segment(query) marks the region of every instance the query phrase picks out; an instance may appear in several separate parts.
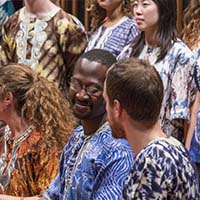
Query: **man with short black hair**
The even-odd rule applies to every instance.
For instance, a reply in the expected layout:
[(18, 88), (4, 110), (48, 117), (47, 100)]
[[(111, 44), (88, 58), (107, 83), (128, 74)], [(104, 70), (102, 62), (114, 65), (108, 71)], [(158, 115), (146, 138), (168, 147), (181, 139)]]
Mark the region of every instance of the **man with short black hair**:
[(70, 85), (69, 92), (69, 97), (71, 104), (72, 111), (77, 118), (81, 120), (81, 124), (74, 132), (64, 149), (61, 157), (59, 173), (55, 179), (43, 195), (46, 199), (75, 200), (90, 200), (94, 199), (115, 200), (121, 200), (124, 183), (133, 165), (133, 153), (126, 140), (122, 139), (118, 140), (112, 137), (110, 128), (107, 119), (105, 107), (105, 102), (103, 96), (103, 86), (107, 70), (110, 66), (116, 62), (115, 57), (110, 53), (104, 50), (98, 49), (94, 49), (83, 54), (78, 60), (75, 66)]

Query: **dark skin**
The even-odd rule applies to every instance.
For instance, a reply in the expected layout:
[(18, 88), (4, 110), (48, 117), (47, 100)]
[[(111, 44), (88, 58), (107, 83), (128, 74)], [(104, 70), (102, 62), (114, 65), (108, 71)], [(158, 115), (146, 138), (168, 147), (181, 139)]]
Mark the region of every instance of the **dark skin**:
[[(80, 119), (84, 129), (84, 133), (87, 135), (91, 135), (95, 133), (99, 128), (106, 120), (106, 116), (105, 103), (103, 96), (103, 85), (108, 67), (97, 62), (86, 60), (88, 59), (82, 58), (84, 59), (79, 59), (75, 66), (74, 72), (72, 78), (71, 85), (69, 91), (69, 98), (71, 102), (71, 107), (73, 112), (76, 117)], [(92, 92), (92, 90), (93, 94), (87, 94)]]
[[(81, 120), (82, 126), (83, 124), (84, 134), (88, 135), (92, 135), (98, 130), (100, 126), (106, 122), (106, 117), (105, 102), (103, 96), (103, 85), (108, 67), (97, 62), (91, 62), (86, 59), (79, 59), (76, 64), (74, 70), (73, 77), (72, 75), (72, 80), (75, 80), (75, 84), (76, 88), (80, 86), (81, 89), (75, 91), (70, 85), (69, 92), (69, 98), (71, 102), (71, 107), (73, 112), (77, 118)], [(4, 195), (0, 195), (0, 200), (19, 200), (19, 197), (10, 196)], [(24, 197), (23, 200), (45, 200), (47, 199), (44, 197), (33, 196), (35, 197)], [(94, 95), (88, 95), (87, 92), (95, 91)], [(98, 90), (94, 90), (95, 88)]]

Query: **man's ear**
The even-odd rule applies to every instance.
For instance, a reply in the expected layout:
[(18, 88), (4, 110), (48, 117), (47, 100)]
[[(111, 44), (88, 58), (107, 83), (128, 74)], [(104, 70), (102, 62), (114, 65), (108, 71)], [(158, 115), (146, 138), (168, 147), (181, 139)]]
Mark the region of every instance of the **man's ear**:
[(114, 102), (114, 107), (113, 105), (114, 111), (114, 113), (117, 118), (121, 116), (122, 112), (122, 108), (123, 109), (119, 101), (115, 99)]

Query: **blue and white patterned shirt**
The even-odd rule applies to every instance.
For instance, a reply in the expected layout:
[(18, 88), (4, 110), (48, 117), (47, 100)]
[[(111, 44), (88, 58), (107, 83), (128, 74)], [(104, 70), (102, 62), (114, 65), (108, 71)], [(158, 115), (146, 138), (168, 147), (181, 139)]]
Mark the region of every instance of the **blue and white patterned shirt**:
[(47, 199), (58, 200), (96, 200), (121, 200), (122, 196), (122, 191), (124, 184), (124, 182), (133, 166), (133, 153), (131, 148), (125, 139), (114, 139), (111, 135), (111, 131), (107, 122), (93, 135), (89, 136), (84, 135), (83, 127), (79, 126), (74, 132), (69, 141), (65, 147), (61, 156), (59, 171), (58, 175), (52, 182), (47, 190), (45, 191), (44, 195)]
[[(194, 72), (194, 68), (196, 67), (197, 63), (193, 53), (191, 51), (179, 38), (169, 50), (164, 59), (156, 63), (159, 48), (152, 48), (150, 53), (147, 45), (145, 45), (142, 51), (139, 56), (140, 59), (144, 59), (149, 61), (156, 69), (159, 73), (163, 82), (164, 86), (164, 97), (162, 106), (161, 111), (161, 126), (164, 132), (169, 135), (173, 135), (181, 141), (183, 141), (184, 120), (189, 121), (190, 119), (190, 107), (195, 97), (196, 90), (193, 76)], [(131, 45), (125, 47), (121, 54), (119, 55), (118, 59), (126, 58), (130, 56), (132, 50)]]
[[(196, 125), (192, 139), (190, 147), (190, 155), (193, 161), (197, 163), (200, 163), (200, 109), (199, 109), (197, 117), (197, 120)], [(192, 48), (192, 50), (194, 53), (197, 59), (198, 64), (200, 67), (200, 42), (198, 42), (196, 46)], [(200, 92), (200, 87), (199, 89), (200, 83), (198, 83), (198, 88)]]
[(162, 138), (156, 139), (149, 143), (135, 158), (134, 167), (125, 183), (125, 187), (123, 193), (123, 199), (126, 200), (200, 200), (200, 194), (198, 176), (193, 163), (192, 162), (187, 151), (183, 145), (179, 141), (172, 137), (167, 138)]
[(95, 48), (102, 49), (106, 50), (112, 53), (113, 55), (117, 57), (121, 52), (125, 46), (126, 46), (138, 35), (140, 31), (138, 29), (136, 25), (135, 19), (124, 16), (118, 23), (110, 27), (101, 26), (94, 31), (90, 37), (89, 40), (88, 44), (85, 50), (86, 51), (88, 51)]

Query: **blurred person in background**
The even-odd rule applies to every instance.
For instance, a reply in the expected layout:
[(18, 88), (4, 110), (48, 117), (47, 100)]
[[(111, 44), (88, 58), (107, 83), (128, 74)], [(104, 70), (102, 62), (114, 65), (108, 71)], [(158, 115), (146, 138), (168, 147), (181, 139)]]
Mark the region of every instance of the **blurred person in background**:
[(87, 0), (89, 6), (88, 10), (91, 18), (91, 29), (88, 44), (85, 51), (92, 50), (90, 49), (98, 48), (107, 50), (112, 53), (116, 58), (124, 47), (130, 43), (139, 33), (139, 31), (136, 26), (135, 20), (132, 15), (131, 8), (131, 0)]

